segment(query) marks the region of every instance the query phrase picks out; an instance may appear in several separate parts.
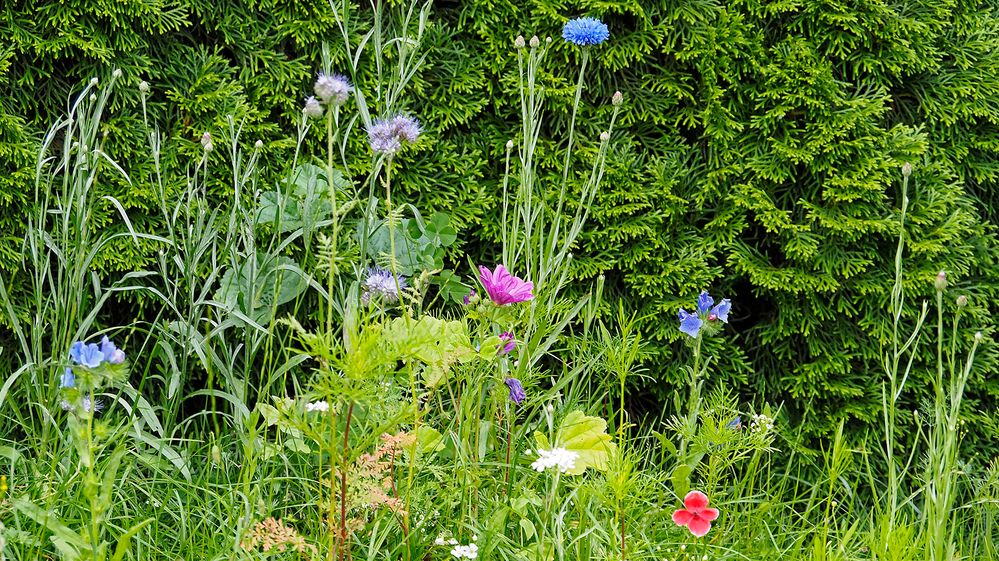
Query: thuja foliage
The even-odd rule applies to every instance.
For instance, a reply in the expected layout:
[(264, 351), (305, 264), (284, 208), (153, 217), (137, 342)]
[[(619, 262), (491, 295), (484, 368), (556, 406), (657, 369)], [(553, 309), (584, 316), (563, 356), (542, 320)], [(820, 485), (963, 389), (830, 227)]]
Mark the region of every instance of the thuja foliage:
[[(683, 377), (672, 360), (680, 346), (674, 319), (678, 308), (706, 285), (735, 301), (727, 339), (713, 343), (729, 349), (711, 368), (708, 385), (738, 385), (748, 401), (764, 395), (801, 421), (805, 434), (825, 434), (840, 422), (877, 422), (889, 328), (884, 320), (893, 282), (892, 254), (898, 237), (899, 179), (903, 163), (912, 165), (906, 233), (909, 294), (931, 297), (937, 271), (948, 271), (950, 298), (966, 294), (974, 326), (987, 331), (999, 286), (994, 227), (999, 193), (999, 14), (990, 4), (961, 0), (821, 2), (806, 0), (586, 1), (571, 8), (607, 21), (613, 40), (591, 49), (584, 98), (605, 102), (617, 90), (625, 94), (604, 181), (573, 260), (577, 280), (606, 277), (606, 292), (635, 313), (651, 347), (649, 391), (664, 398)], [(17, 236), (31, 199), (34, 145), (70, 91), (116, 66), (135, 87), (117, 96), (104, 142), (130, 177), (108, 186), (140, 229), (156, 230), (150, 158), (141, 132), (138, 81), (149, 82), (149, 112), (175, 143), (162, 153), (163, 166), (180, 168), (201, 150), (198, 140), (204, 131), (223, 132), (228, 114), (243, 126), (241, 138), (263, 140), (263, 168), (287, 172), (294, 155), (294, 124), (328, 43), (333, 68), (347, 66), (331, 6), (317, 1), (190, 0), (131, 3), (76, 1), (8, 2), (0, 13), (0, 233), (0, 271), (16, 280), (23, 251)], [(395, 179), (399, 196), (428, 211), (445, 210), (459, 230), (463, 251), (492, 258), (497, 239), (503, 146), (517, 128), (518, 105), (510, 53), (517, 35), (557, 36), (569, 10), (563, 1), (438, 1), (424, 39), (428, 59), (411, 81), (405, 109), (419, 116), (427, 131)], [(564, 64), (565, 72), (541, 75), (554, 109), (546, 124), (553, 132), (566, 129), (578, 64)], [(994, 381), (971, 379), (967, 409), (978, 432), (999, 424), (981, 403), (999, 393)], [(580, 159), (595, 150), (608, 103), (587, 103), (579, 118)], [(100, 266), (107, 273), (132, 270), (154, 258), (146, 245), (123, 242)], [(558, 183), (562, 167), (550, 145), (538, 146), (542, 181)], [(354, 83), (375, 84), (384, 70), (363, 63)], [(555, 44), (552, 55), (576, 63), (581, 52)], [(345, 16), (369, 21), (370, 7), (353, 5)], [(210, 186), (220, 202), (232, 198), (230, 185)], [(93, 222), (112, 224), (116, 212), (109, 206)], [(133, 304), (122, 308), (122, 321), (142, 310)], [(983, 348), (977, 359), (991, 365), (995, 353)], [(917, 363), (915, 378), (930, 375)], [(322, 143), (319, 130), (307, 143)]]

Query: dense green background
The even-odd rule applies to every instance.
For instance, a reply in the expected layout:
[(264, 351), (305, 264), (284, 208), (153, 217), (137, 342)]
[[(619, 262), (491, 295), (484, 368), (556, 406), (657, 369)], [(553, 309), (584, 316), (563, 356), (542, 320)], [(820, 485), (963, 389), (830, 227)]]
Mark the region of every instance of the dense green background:
[[(675, 354), (684, 352), (674, 320), (677, 306), (690, 304), (701, 287), (734, 300), (733, 324), (712, 351), (721, 357), (710, 381), (738, 386), (746, 402), (780, 401), (807, 434), (823, 433), (844, 417), (858, 427), (878, 413), (888, 306), (903, 161), (914, 163), (908, 268), (910, 295), (931, 296), (934, 273), (943, 268), (952, 276), (948, 301), (963, 293), (972, 300), (973, 325), (989, 332), (999, 281), (994, 221), (999, 214), (999, 9), (994, 1), (683, 0), (599, 1), (462, 0), (434, 2), (428, 63), (413, 84), (405, 104), (427, 126), (427, 138), (407, 156), (399, 182), (405, 197), (425, 210), (447, 210), (461, 226), (464, 250), (487, 259), (495, 255), (502, 145), (517, 129), (512, 41), (517, 33), (557, 36), (566, 18), (586, 14), (604, 18), (612, 39), (594, 50), (582, 115), (584, 145), (607, 123), (609, 95), (620, 89), (626, 98), (608, 171), (576, 263), (581, 282), (606, 274), (609, 292), (640, 315), (652, 352), (644, 396), (666, 396), (677, 378)], [(122, 199), (138, 226), (154, 230), (148, 155), (139, 120), (137, 82), (143, 78), (152, 84), (152, 114), (171, 141), (164, 157), (178, 182), (203, 130), (221, 134), (227, 113), (247, 120), (243, 141), (265, 140), (265, 164), (275, 179), (287, 166), (302, 98), (310, 93), (323, 42), (329, 42), (338, 57), (339, 36), (328, 3), (298, 0), (58, 1), (6, 1), (0, 13), (0, 269), (7, 279), (17, 270), (25, 205), (31, 196), (34, 147), (42, 132), (89, 77), (121, 67), (125, 76), (109, 128), (108, 149), (130, 173), (133, 183), (102, 186)], [(987, 348), (974, 378), (970, 404), (978, 437), (971, 442), (991, 454), (996, 434), (994, 352)], [(579, 51), (559, 44), (545, 77), (554, 98), (549, 138), (561, 138)], [(147, 256), (127, 245), (102, 262), (106, 273), (139, 268)], [(224, 198), (224, 169), (219, 170), (218, 196)]]

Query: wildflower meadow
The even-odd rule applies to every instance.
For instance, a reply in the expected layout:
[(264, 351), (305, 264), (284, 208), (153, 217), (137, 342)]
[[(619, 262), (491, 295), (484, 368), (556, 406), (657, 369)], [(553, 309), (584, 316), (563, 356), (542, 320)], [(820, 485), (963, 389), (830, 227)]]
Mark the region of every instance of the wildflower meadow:
[[(591, 561), (826, 560), (943, 561), (999, 559), (999, 471), (991, 389), (995, 376), (989, 291), (962, 244), (977, 239), (981, 263), (994, 262), (992, 225), (963, 236), (938, 234), (946, 225), (968, 227), (972, 207), (923, 188), (939, 165), (902, 140), (872, 156), (887, 170), (855, 169), (856, 183), (825, 178), (854, 194), (829, 191), (830, 204), (848, 205), (861, 196), (863, 175), (877, 174), (885, 213), (855, 213), (828, 244), (790, 215), (772, 202), (794, 193), (763, 190), (728, 167), (690, 188), (764, 206), (752, 235), (725, 228), (747, 220), (733, 212), (704, 213), (677, 227), (701, 230), (705, 237), (651, 230), (659, 247), (640, 260), (649, 277), (681, 277), (682, 291), (622, 287), (639, 242), (603, 245), (605, 223), (667, 211), (612, 194), (625, 169), (660, 154), (656, 138), (628, 105), (662, 113), (689, 95), (728, 96), (660, 71), (633, 76), (612, 46), (645, 26), (628, 2), (549, 3), (510, 21), (498, 55), (507, 70), (476, 111), (515, 114), (500, 130), (439, 116), (459, 108), (466, 60), (433, 38), (446, 2), (329, 0), (308, 17), (331, 25), (293, 92), (277, 86), (252, 109), (225, 104), (246, 92), (216, 90), (211, 72), (190, 77), (209, 89), (185, 96), (109, 56), (78, 83), (53, 82), (61, 97), (23, 163), (0, 149), (0, 160), (26, 190), (1, 194), (22, 208), (0, 264), (0, 560), (43, 560)], [(763, 289), (782, 290), (792, 282), (755, 274), (765, 239), (774, 262), (809, 253), (845, 254), (880, 270), (850, 286), (864, 297), (848, 304), (820, 268), (798, 271), (813, 278), (810, 292), (794, 288), (779, 298), (832, 302), (819, 313), (772, 309)], [(799, 369), (788, 346), (819, 347), (841, 334), (840, 320), (856, 327), (827, 368)], [(173, 121), (198, 122), (197, 102), (211, 97), (230, 110), (213, 123), (172, 137)], [(814, 2), (733, 2), (751, 12), (790, 13), (807, 4), (813, 21), (823, 21)], [(794, 156), (799, 161), (853, 148), (851, 137), (835, 135)], [(456, 185), (482, 185), (475, 205), (433, 198)], [(699, 255), (709, 236), (739, 247), (727, 262)], [(444, 169), (434, 158), (473, 152), (488, 164)], [(244, 72), (280, 77), (279, 65), (260, 51)], [(434, 65), (451, 75), (444, 101), (424, 73)], [(766, 385), (779, 378), (793, 388), (805, 371), (816, 396)], [(290, 107), (290, 117), (269, 130), (253, 119)], [(441, 131), (458, 123), (468, 142), (446, 143)], [(694, 1), (683, 9), (691, 22), (713, 10)], [(794, 213), (833, 219), (804, 199)], [(649, 190), (673, 172), (648, 168)], [(157, 5), (164, 28), (173, 25), (169, 2)], [(0, 71), (23, 71), (0, 49)], [(857, 312), (867, 296), (879, 306), (874, 316)], [(639, 2), (652, 18), (669, 2)], [(646, 89), (676, 97), (650, 106)], [(838, 381), (853, 375), (865, 380), (846, 392)], [(644, 87), (599, 93), (615, 81)], [(477, 30), (484, 20), (459, 17), (459, 25)], [(759, 327), (776, 316), (781, 337)], [(752, 123), (774, 118), (762, 105)], [(671, 165), (697, 167), (695, 159), (673, 159)], [(801, 118), (789, 105), (778, 121)], [(718, 120), (703, 133), (726, 135)], [(934, 204), (947, 217), (927, 218)]]

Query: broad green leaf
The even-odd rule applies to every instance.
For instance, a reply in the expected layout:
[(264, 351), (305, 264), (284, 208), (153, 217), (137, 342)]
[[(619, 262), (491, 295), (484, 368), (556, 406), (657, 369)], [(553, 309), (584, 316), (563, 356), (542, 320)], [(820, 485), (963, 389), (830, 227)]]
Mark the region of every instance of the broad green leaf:
[(599, 471), (606, 471), (610, 455), (616, 452), (616, 446), (606, 432), (606, 421), (600, 418), (588, 416), (577, 410), (568, 414), (562, 422), (558, 430), (556, 438), (556, 446), (578, 453), (578, 457), (573, 468), (565, 473), (573, 475), (582, 474), (586, 468), (591, 467)]

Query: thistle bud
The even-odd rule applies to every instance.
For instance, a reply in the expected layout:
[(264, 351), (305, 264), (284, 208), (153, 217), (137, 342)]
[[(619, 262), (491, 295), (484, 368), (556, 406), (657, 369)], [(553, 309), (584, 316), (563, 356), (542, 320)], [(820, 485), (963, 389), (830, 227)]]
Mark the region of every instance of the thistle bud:
[(112, 74), (113, 78), (115, 78), (116, 79), (121, 77), (122, 75), (122, 71), (119, 69), (115, 69)]
[(964, 295), (960, 295), (956, 300), (956, 304), (958, 308), (962, 308), (966, 307), (968, 303), (968, 298)]
[(140, 93), (144, 94), (148, 93), (148, 92), (150, 88), (149, 83), (145, 81), (144, 80), (139, 83), (138, 89), (139, 88)]
[(945, 271), (940, 271), (935, 278), (934, 285), (937, 291), (944, 291), (947, 287), (948, 283), (946, 273)]
[(911, 175), (913, 167), (912, 167), (911, 163), (905, 162), (902, 167), (902, 172), (903, 176), (907, 178)]
[(536, 48), (540, 45), (540, 41), (538, 37), (536, 35), (531, 38), (529, 43), (531, 48)]
[(612, 97), (612, 106), (620, 106), (623, 102), (623, 95), (620, 91), (616, 91)]
[(515, 40), (514, 42), (514, 46), (516, 49), (520, 49), (524, 48), (526, 43), (524, 38), (522, 35), (518, 35)]
[(610, 135), (608, 131), (604, 131), (600, 133), (599, 137), (602, 142), (606, 142), (610, 139)]

